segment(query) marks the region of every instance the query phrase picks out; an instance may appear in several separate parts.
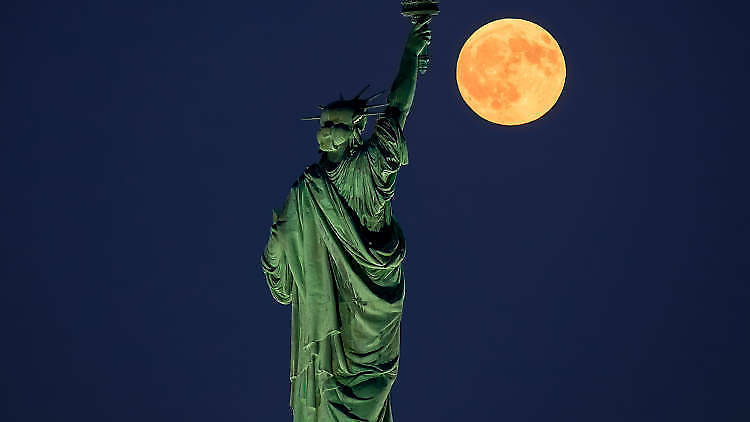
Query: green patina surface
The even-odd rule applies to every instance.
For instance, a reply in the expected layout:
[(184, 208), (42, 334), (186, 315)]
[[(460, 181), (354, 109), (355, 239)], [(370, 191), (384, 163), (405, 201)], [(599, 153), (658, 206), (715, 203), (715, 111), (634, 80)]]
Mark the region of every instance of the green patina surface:
[(409, 160), (402, 128), (412, 104), (417, 76), (417, 57), (430, 42), (431, 32), (426, 24), (416, 24), (409, 33), (399, 69), (383, 112), (378, 116), (373, 135), (363, 141), (362, 135), (368, 107), (364, 99), (338, 100), (323, 108), (317, 138), (322, 154), (320, 161), (308, 167), (293, 185), (282, 208), (274, 211), (270, 237), (262, 257), (262, 265), (272, 296), (281, 304), (291, 304), (292, 320), (290, 375), (291, 386), (290, 403), (296, 421), (392, 421), (390, 393), (398, 371), (399, 359), (400, 327), (405, 288), (402, 264), (406, 253), (404, 236), (391, 208), (397, 173)]

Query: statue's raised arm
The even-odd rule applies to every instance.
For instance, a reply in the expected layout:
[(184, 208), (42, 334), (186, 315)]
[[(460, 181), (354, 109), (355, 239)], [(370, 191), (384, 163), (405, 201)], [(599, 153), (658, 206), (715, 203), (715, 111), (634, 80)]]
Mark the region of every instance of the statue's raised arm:
[(409, 33), (401, 60), (398, 73), (393, 83), (388, 99), (388, 104), (387, 113), (394, 113), (397, 117), (401, 128), (403, 128), (413, 101), (416, 86), (418, 63), (418, 56), (424, 51), (431, 41), (431, 32), (429, 25), (430, 19), (428, 18), (414, 25)]

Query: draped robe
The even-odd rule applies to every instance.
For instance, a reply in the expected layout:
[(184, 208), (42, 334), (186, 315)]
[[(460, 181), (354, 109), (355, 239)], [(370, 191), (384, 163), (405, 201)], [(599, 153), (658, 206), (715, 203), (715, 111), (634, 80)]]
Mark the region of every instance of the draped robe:
[(290, 402), (295, 422), (362, 421), (392, 422), (390, 391), (398, 371), (401, 314), (404, 296), (404, 278), (401, 265), (405, 255), (405, 241), (400, 227), (390, 211), (397, 171), (408, 162), (406, 145), (399, 123), (393, 117), (383, 116), (378, 119), (373, 135), (361, 147), (353, 149), (338, 165), (325, 161), (309, 166), (293, 185), (282, 209), (274, 214), (274, 222), (269, 240), (262, 258), (262, 267), (273, 297), (282, 304), (291, 304), (292, 321), (290, 373), (291, 388)]

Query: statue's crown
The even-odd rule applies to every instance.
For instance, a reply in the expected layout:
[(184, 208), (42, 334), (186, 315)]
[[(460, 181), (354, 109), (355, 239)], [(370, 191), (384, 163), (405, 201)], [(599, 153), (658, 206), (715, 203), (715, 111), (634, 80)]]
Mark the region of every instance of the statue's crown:
[[(336, 100), (325, 105), (326, 106), (320, 105), (317, 107), (321, 110), (328, 110), (346, 108), (354, 111), (354, 119), (353, 123), (358, 123), (359, 121), (367, 116), (376, 116), (381, 113), (371, 112), (371, 109), (384, 106), (387, 104), (368, 104), (368, 102), (376, 98), (384, 93), (384, 91), (378, 92), (366, 98), (360, 98), (363, 93), (370, 87), (367, 84), (353, 99), (344, 99), (342, 95)], [(307, 118), (303, 118), (300, 120), (320, 120), (320, 117), (309, 117)]]

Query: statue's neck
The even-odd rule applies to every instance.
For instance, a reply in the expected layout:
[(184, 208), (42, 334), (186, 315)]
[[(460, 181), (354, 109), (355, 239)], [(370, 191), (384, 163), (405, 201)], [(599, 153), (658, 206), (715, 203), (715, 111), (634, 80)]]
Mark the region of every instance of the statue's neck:
[(326, 160), (332, 163), (337, 164), (344, 158), (346, 151), (346, 146), (344, 145), (339, 149), (334, 151), (328, 152), (325, 153), (325, 156)]

